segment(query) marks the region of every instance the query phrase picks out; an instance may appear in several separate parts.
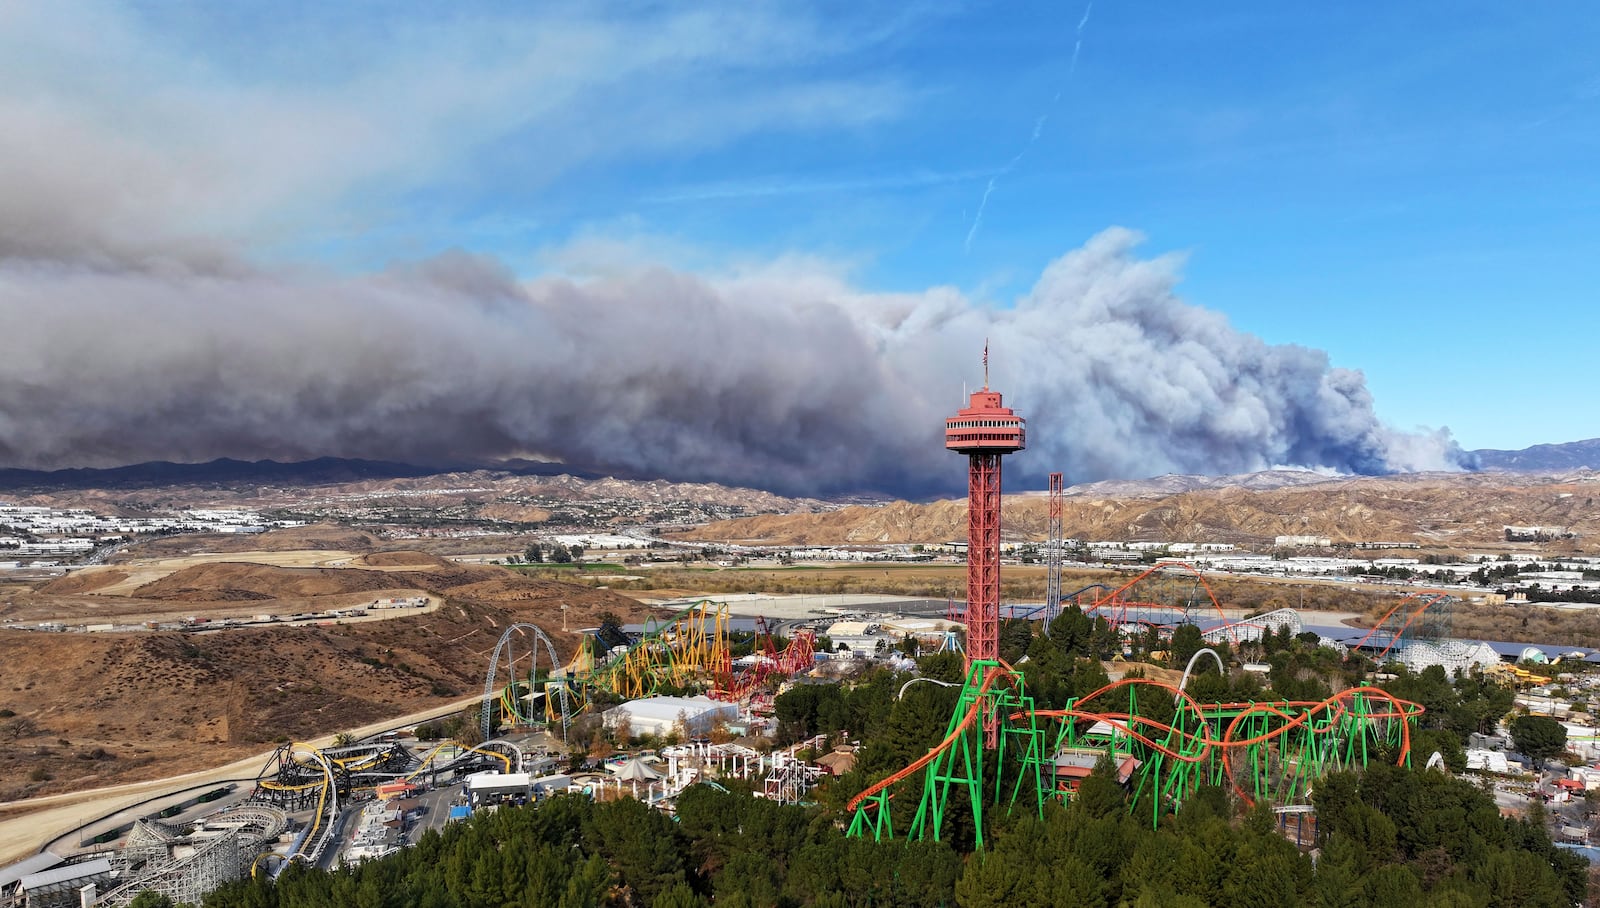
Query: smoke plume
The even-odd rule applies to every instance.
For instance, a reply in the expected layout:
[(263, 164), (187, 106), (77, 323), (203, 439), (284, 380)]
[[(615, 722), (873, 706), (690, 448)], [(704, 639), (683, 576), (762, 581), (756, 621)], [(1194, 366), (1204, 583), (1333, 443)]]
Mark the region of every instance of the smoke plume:
[(494, 260), (459, 253), (355, 277), (249, 267), (27, 257), (0, 257), (0, 465), (45, 468), (223, 457), (295, 459), (327, 455), (432, 462), (532, 454), (597, 469), (687, 480), (712, 480), (791, 492), (884, 491), (916, 495), (960, 488), (962, 463), (941, 449), (942, 418), (959, 408), (963, 380), (976, 384), (979, 347), (990, 337), (996, 386), (1030, 422), (1029, 450), (1009, 461), (1010, 486), (1040, 485), (1045, 472), (1062, 469), (1072, 482), (1173, 472), (1241, 472), (1283, 464), (1357, 472), (1452, 468), (1461, 454), (1446, 433), (1405, 435), (1380, 424), (1360, 373), (1331, 367), (1324, 352), (1267, 344), (1176, 298), (1177, 260), (1136, 256), (1137, 234), (1111, 228), (1050, 264), (1032, 290), (1011, 308), (983, 308), (949, 288), (906, 294), (866, 294), (824, 271), (789, 264), (717, 279), (651, 266), (584, 282), (556, 277), (521, 282)]
[[(1111, 228), (1053, 262), (1015, 305), (991, 307), (946, 287), (902, 294), (864, 293), (823, 265), (787, 260), (737, 274), (687, 274), (632, 255), (600, 277), (520, 279), (497, 261), (460, 252), (357, 275), (287, 265), (370, 229), (414, 193), (473, 172), (473, 152), (495, 143), (530, 150), (512, 173), (525, 193), (583, 163), (648, 159), (660, 149), (716, 149), (745, 134), (849, 128), (895, 115), (908, 96), (893, 76), (872, 69), (847, 78), (817, 78), (822, 62), (872, 56), (896, 27), (842, 27), (830, 17), (755, 4), (650, 8), (619, 17), (590, 6), (494, 16), (401, 17), (381, 35), (337, 16), (263, 37), (221, 26), (219, 48), (124, 5), (83, 1), (0, 7), (0, 413), (0, 466), (50, 469), (163, 460), (358, 457), (438, 463), (538, 455), (593, 469), (802, 492), (876, 490), (915, 495), (960, 489), (964, 467), (941, 447), (941, 420), (962, 405), (961, 386), (979, 381), (978, 352), (991, 339), (995, 385), (1030, 421), (1030, 449), (1009, 461), (1010, 486), (1039, 485), (1052, 469), (1078, 481), (1172, 472), (1234, 472), (1290, 464), (1359, 472), (1450, 467), (1460, 454), (1446, 433), (1397, 433), (1378, 422), (1362, 377), (1309, 348), (1268, 345), (1174, 296), (1179, 261), (1139, 257), (1136, 233)], [(321, 27), (344, 30), (308, 45)]]

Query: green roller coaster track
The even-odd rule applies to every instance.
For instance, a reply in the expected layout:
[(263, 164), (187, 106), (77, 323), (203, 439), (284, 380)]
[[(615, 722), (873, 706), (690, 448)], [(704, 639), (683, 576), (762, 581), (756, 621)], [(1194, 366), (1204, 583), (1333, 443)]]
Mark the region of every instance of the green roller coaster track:
[(1049, 799), (1069, 799), (1076, 783), (1058, 770), (1064, 761), (1109, 756), (1122, 771), (1132, 792), (1130, 810), (1147, 805), (1154, 825), (1164, 813), (1178, 809), (1203, 785), (1229, 787), (1247, 803), (1307, 804), (1315, 781), (1331, 771), (1365, 766), (1379, 757), (1409, 765), (1411, 730), (1423, 707), (1369, 686), (1344, 690), (1324, 700), (1201, 704), (1173, 685), (1137, 678), (1112, 683), (1057, 710), (1036, 710), (1019, 673), (995, 661), (972, 662), (943, 740), (912, 764), (865, 789), (849, 802), (851, 837), (894, 838), (891, 795), (920, 774), (923, 791), (906, 833), (907, 838), (940, 840), (952, 809), (970, 814), (978, 847), (982, 845), (985, 804), (1040, 811)]

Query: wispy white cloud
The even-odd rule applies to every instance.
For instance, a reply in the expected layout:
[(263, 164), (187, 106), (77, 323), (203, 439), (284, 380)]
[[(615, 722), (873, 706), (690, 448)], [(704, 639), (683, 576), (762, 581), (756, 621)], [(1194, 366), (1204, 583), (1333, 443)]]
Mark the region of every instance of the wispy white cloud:
[[(382, 23), (340, 20), (323, 27), (259, 14), (257, 35), (173, 33), (117, 3), (70, 2), (5, 7), (0, 42), (0, 167), (8, 183), (0, 198), (0, 256), (53, 257), (88, 252), (111, 259), (177, 259), (194, 263), (345, 218), (352, 198), (393, 196), (415, 187), (506, 181), (533, 188), (557, 179), (578, 165), (670, 148), (709, 149), (758, 131), (847, 128), (897, 115), (908, 97), (893, 78), (868, 72), (848, 79), (817, 76), (817, 62), (862, 50), (862, 41), (883, 40), (882, 30), (837, 28), (807, 12), (735, 3), (647, 9), (615, 17), (603, 5), (451, 16), (430, 8), (397, 13)], [(474, 152), (498, 143), (517, 143), (518, 154), (495, 159), (516, 173), (474, 174)], [(287, 52), (304, 30), (312, 34), (299, 55)]]

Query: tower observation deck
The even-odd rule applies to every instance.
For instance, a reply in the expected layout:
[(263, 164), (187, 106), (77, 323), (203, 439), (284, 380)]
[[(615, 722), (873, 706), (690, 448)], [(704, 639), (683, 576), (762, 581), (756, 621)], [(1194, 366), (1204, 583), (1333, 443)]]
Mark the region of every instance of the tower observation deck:
[(1026, 447), (1026, 421), (1002, 404), (1002, 395), (986, 386), (971, 394), (968, 406), (946, 420), (946, 449), (969, 456), (969, 477), (967, 579), (967, 636), (966, 653), (969, 661), (998, 661), (998, 615), (1000, 591), (1001, 457)]

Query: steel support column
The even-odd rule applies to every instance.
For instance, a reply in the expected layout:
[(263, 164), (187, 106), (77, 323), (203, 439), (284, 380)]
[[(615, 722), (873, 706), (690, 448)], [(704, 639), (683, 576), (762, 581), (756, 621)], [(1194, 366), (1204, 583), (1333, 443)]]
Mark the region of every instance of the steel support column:
[(981, 661), (998, 662), (998, 611), (1000, 595), (1001, 470), (1001, 458), (999, 454), (975, 453), (970, 455), (968, 516), (967, 615), (967, 654), (969, 663)]

